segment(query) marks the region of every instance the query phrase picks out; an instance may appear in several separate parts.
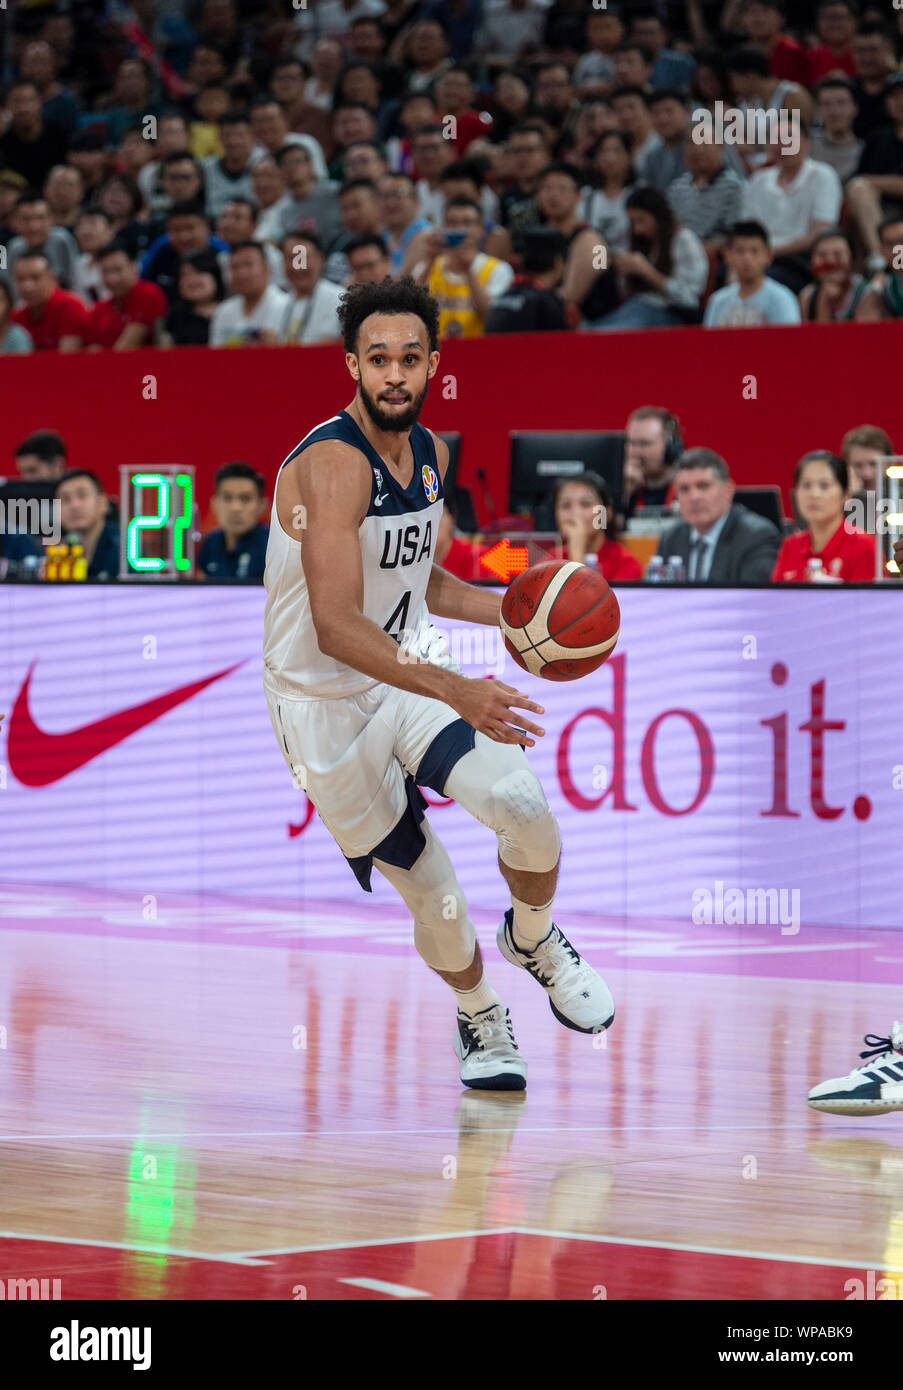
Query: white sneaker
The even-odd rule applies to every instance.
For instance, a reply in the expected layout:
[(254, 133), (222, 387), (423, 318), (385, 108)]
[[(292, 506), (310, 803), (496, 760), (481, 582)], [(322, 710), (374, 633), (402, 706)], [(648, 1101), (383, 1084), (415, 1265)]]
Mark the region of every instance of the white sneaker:
[(457, 1011), (457, 1030), (454, 1042), (455, 1051), (460, 1063), (460, 1080), (466, 1085), (475, 1089), (496, 1090), (523, 1090), (526, 1085), (527, 1063), (520, 1053), (514, 1038), (509, 1010), (501, 1005), (496, 1005), (471, 1016)]
[(548, 935), (530, 952), (516, 946), (513, 935), (513, 910), (509, 908), (498, 930), (497, 942), (502, 955), (513, 964), (528, 970), (547, 992), (552, 1013), (564, 1026), (585, 1033), (596, 1033), (606, 1030), (613, 1021), (615, 1010), (613, 997), (603, 979), (579, 954), (554, 923)]
[(808, 1104), (814, 1108), (829, 1113), (844, 1115), (875, 1115), (903, 1109), (903, 1026), (895, 1021), (890, 1038), (867, 1034), (863, 1040), (870, 1046), (859, 1057), (873, 1059), (864, 1065), (853, 1069), (847, 1076), (830, 1079), (817, 1085), (808, 1094)]

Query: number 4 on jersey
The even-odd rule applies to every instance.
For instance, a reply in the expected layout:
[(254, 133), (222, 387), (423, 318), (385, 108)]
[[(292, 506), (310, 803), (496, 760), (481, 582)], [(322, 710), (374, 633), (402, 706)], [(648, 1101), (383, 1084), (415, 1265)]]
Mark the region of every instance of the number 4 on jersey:
[[(395, 641), (400, 641), (401, 634), (406, 627), (411, 591), (405, 591), (383, 628)], [(398, 631), (392, 631), (397, 621)]]

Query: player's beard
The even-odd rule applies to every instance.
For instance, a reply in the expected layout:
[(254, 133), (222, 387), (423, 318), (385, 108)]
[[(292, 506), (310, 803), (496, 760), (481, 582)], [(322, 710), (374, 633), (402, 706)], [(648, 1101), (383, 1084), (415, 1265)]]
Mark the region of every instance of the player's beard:
[(378, 400), (367, 392), (362, 381), (358, 381), (358, 388), (362, 403), (371, 420), (378, 429), (387, 432), (404, 432), (410, 429), (417, 421), (427, 395), (428, 381), (424, 384), (424, 388), (416, 397), (412, 397), (406, 409), (398, 413), (390, 414), (382, 409)]

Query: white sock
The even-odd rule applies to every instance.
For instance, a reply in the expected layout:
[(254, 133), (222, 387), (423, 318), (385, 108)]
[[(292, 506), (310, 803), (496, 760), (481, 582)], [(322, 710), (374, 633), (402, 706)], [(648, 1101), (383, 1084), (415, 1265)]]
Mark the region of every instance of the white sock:
[(459, 1010), (470, 1017), (480, 1012), (501, 1004), (500, 998), (488, 982), (484, 973), (480, 981), (474, 988), (464, 991), (453, 988), (458, 1002)]
[(521, 902), (512, 895), (513, 920), (512, 929), (515, 945), (526, 951), (532, 950), (548, 935), (552, 925), (552, 917), (551, 910), (554, 899), (541, 906), (534, 906)]

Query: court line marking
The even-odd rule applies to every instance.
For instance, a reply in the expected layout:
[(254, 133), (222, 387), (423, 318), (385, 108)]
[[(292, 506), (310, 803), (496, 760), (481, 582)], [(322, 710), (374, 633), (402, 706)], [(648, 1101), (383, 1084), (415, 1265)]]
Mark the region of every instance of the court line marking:
[(0, 1239), (33, 1241), (51, 1244), (63, 1244), (158, 1254), (210, 1261), (254, 1266), (258, 1262), (240, 1252), (236, 1254), (217, 1254), (173, 1247), (161, 1246), (140, 1242), (118, 1242), (85, 1237), (64, 1236), (6, 1231), (0, 1231)]
[(888, 1265), (881, 1260), (864, 1263), (826, 1257), (742, 1250), (648, 1239), (513, 1226), (503, 1229), (447, 1233), (344, 1242), (333, 1244), (241, 1252), (243, 1256), (262, 1258), (275, 1255), (312, 1253), (341, 1249), (356, 1249), (413, 1243), (431, 1240), (484, 1236), (517, 1235), (537, 1236), (552, 1239), (571, 1239), (585, 1242), (753, 1259), (846, 1269), (877, 1270), (903, 1273), (903, 1266)]
[(381, 1280), (363, 1277), (348, 1277), (337, 1279), (341, 1283), (385, 1293), (402, 1299), (415, 1298), (433, 1298), (431, 1293), (410, 1287)]
[[(623, 1133), (653, 1131), (686, 1133), (747, 1132), (766, 1130), (780, 1133), (810, 1128), (811, 1122), (777, 1126), (772, 1123), (708, 1125), (672, 1125), (524, 1126), (520, 1125), (492, 1127), (457, 1125), (431, 1129), (421, 1128), (392, 1130), (286, 1131), (142, 1132), (142, 1139), (181, 1139), (185, 1140), (217, 1138), (239, 1139), (248, 1138), (330, 1138), (379, 1137), (390, 1139), (398, 1136), (489, 1133)], [(0, 1135), (0, 1143), (15, 1142), (41, 1144), (46, 1142), (63, 1141), (124, 1140), (132, 1143), (136, 1137), (134, 1132), (109, 1133), (29, 1135)]]

